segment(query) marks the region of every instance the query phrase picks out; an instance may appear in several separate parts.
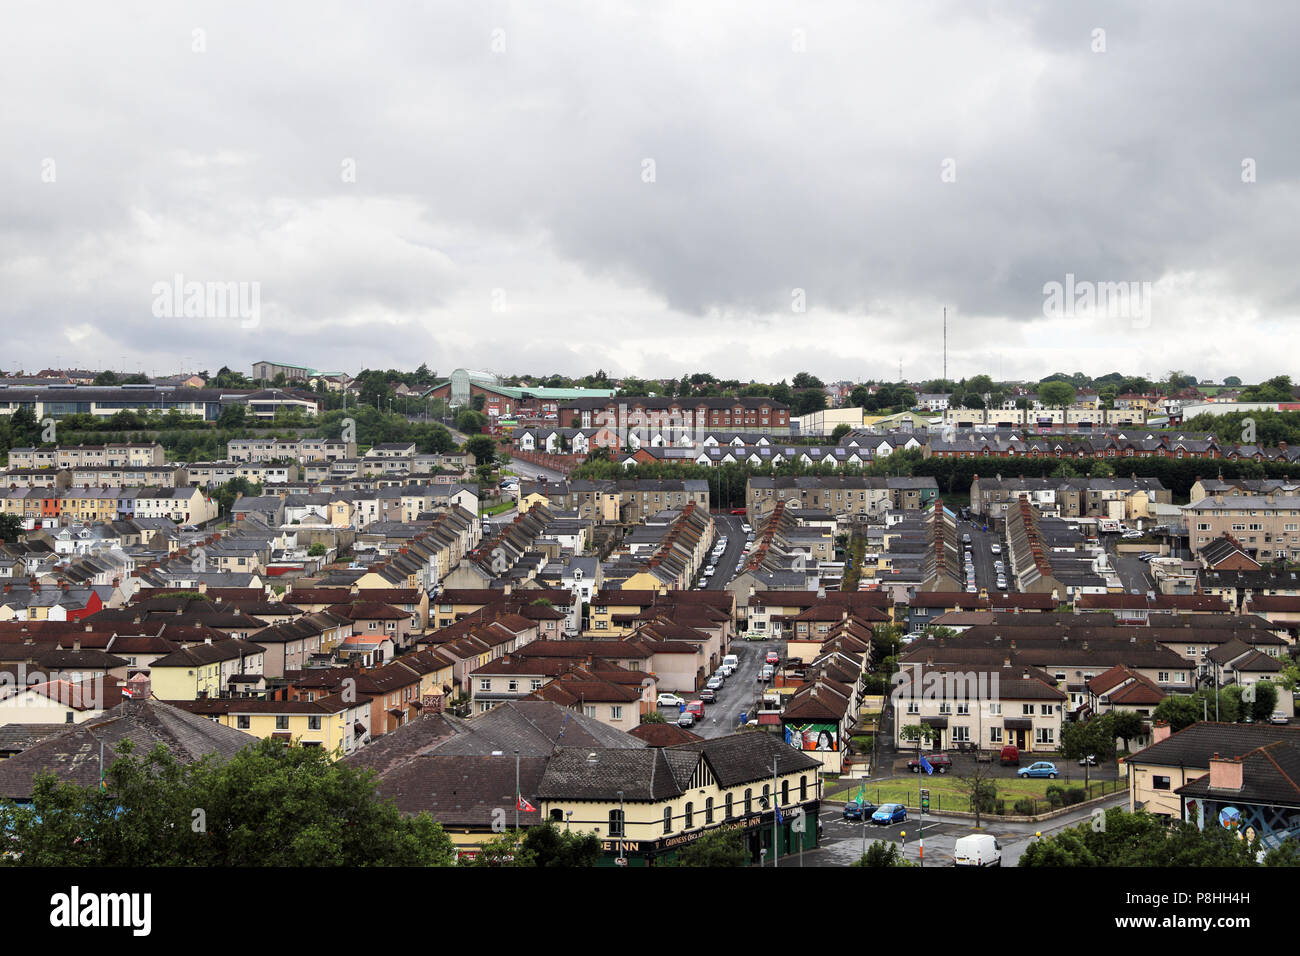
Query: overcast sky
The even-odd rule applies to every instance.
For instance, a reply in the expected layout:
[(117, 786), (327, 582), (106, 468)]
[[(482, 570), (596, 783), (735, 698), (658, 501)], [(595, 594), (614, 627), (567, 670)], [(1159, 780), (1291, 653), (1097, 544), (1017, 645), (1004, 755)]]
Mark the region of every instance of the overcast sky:
[[(1143, 3), (593, 3), (138, 3), (118, 1), (11, 5), (0, 33), (0, 368), (110, 367), (153, 372), (249, 367), (259, 358), (353, 373), (364, 367), (484, 368), (504, 372), (665, 376), (705, 370), (723, 377), (777, 379), (805, 369), (830, 379), (935, 377), (942, 372), (941, 313), (947, 305), (949, 374), (1036, 379), (1056, 370), (1262, 378), (1286, 372), (1299, 349), (1297, 4)], [(179, 275), (187, 283), (244, 283), (245, 311), (204, 299), (199, 316), (160, 297)]]

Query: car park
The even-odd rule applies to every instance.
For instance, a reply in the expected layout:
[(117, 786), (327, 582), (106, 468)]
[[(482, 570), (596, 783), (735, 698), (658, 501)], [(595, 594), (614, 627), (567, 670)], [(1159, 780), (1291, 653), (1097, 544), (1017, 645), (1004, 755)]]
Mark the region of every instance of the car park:
[(1038, 761), (1026, 768), (1023, 768), (1018, 771), (1018, 776), (1024, 778), (1042, 778), (1055, 779), (1058, 775), (1057, 769), (1054, 763), (1047, 761)]
[(680, 696), (670, 693), (662, 693), (658, 695), (656, 703), (659, 708), (676, 706), (680, 707), (685, 705), (686, 701)]
[(905, 805), (894, 803), (889, 803), (883, 805), (873, 813), (871, 818), (873, 823), (882, 824), (891, 824), (899, 822), (906, 822), (907, 817)]

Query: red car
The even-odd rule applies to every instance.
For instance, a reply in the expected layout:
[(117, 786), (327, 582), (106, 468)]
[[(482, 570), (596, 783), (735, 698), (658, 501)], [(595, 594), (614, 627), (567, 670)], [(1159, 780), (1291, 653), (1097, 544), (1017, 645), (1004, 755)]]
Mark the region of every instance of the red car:
[(693, 700), (685, 706), (685, 711), (692, 713), (697, 721), (702, 721), (704, 717), (704, 703), (700, 700)]
[(768, 664), (776, 665), (780, 663), (780, 659), (779, 654), (775, 651), (769, 651), (766, 656), (765, 661)]
[(745, 508), (737, 508), (730, 511), (730, 515), (743, 516), (748, 512)]

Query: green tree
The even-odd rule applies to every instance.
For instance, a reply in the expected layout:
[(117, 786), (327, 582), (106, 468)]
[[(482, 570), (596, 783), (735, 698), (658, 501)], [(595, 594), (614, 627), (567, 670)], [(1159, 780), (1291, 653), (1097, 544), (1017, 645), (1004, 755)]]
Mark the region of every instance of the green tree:
[(312, 557), (316, 557), (325, 556), (328, 552), (327, 546), (321, 542), (315, 542), (310, 546), (308, 554)]
[(118, 745), (120, 755), (106, 772), (104, 788), (59, 782), (51, 773), (36, 778), (31, 805), (0, 804), (0, 824), (10, 831), (13, 854), (6, 862), (23, 866), (276, 866), (451, 865), (455, 856), (451, 841), (429, 815), (403, 816), (392, 803), (378, 798), (374, 775), (336, 762), (319, 748), (304, 748), (265, 738), (224, 761), (212, 755), (183, 765), (161, 744), (141, 758), (126, 740)]
[(850, 867), (910, 867), (914, 865), (907, 860), (897, 844), (876, 839), (860, 858), (852, 863)]
[(1046, 406), (1050, 408), (1064, 408), (1073, 404), (1077, 394), (1074, 386), (1067, 382), (1059, 381), (1050, 381), (1040, 385), (1038, 390), (1039, 400)]
[(749, 864), (749, 856), (742, 835), (734, 831), (711, 831), (678, 851), (673, 865), (688, 867), (743, 867)]
[(467, 453), (472, 454), (478, 464), (491, 465), (495, 463), (497, 450), (499, 446), (498, 442), (490, 436), (482, 435), (475, 435), (465, 442), (464, 449)]
[(831, 442), (835, 444), (839, 444), (842, 438), (851, 433), (853, 427), (846, 423), (841, 423), (835, 427), (830, 436)]
[(525, 834), (522, 844), (522, 849), (528, 861), (527, 865), (542, 867), (594, 867), (601, 856), (601, 842), (594, 833), (561, 832), (555, 824), (549, 821), (542, 825), (531, 827)]
[(24, 531), (22, 521), (17, 515), (6, 513), (0, 515), (0, 542), (15, 542), (23, 535)]
[(663, 724), (668, 722), (663, 714), (656, 710), (647, 712), (641, 716), (641, 724)]
[(1248, 844), (1220, 826), (1212, 826), (1203, 832), (1192, 823), (1179, 823), (1172, 827), (1144, 811), (1129, 813), (1113, 807), (1104, 813), (1104, 826), (1097, 828), (1091, 820), (1047, 838), (1033, 841), (1021, 857), (1020, 866), (1067, 866), (1080, 867), (1103, 866), (1144, 867), (1255, 866), (1256, 844)]

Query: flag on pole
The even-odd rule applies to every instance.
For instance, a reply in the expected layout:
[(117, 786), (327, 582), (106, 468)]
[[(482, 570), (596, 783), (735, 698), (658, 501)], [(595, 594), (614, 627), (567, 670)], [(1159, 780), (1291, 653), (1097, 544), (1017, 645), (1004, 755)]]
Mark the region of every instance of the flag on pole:
[(784, 823), (784, 818), (779, 805), (776, 805), (776, 819), (779, 824)]
[(862, 806), (866, 801), (865, 781), (861, 786), (855, 798), (855, 802)]
[(517, 809), (524, 812), (535, 812), (536, 808), (520, 795), (517, 795)]
[(920, 760), (920, 769), (929, 775), (933, 775), (934, 769), (924, 755), (921, 755)]

